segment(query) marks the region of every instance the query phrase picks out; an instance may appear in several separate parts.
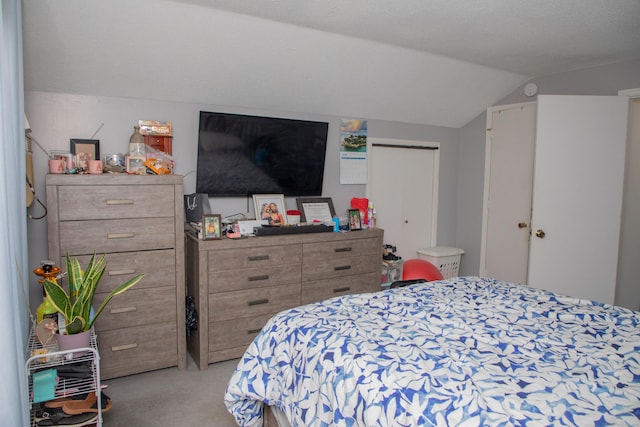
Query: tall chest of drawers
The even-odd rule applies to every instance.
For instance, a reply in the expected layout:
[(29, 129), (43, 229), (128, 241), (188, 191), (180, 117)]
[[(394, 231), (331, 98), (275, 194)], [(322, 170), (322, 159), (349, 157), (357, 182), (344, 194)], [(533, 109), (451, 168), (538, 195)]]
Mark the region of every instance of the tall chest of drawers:
[(199, 326), (188, 339), (188, 350), (200, 369), (206, 369), (209, 363), (240, 357), (270, 317), (281, 310), (345, 294), (376, 291), (380, 289), (383, 230), (378, 229), (344, 233), (319, 233), (256, 237), (237, 240), (228, 239), (203, 241), (188, 233), (186, 240), (187, 263), (186, 270), (188, 294), (194, 297), (199, 315)]
[(135, 274), (145, 273), (142, 281), (121, 295), (114, 297), (95, 323), (100, 358), (101, 377), (105, 379), (173, 366), (186, 367), (185, 301), (184, 280), (184, 242), (183, 177), (176, 175), (147, 176), (121, 175), (49, 175), (45, 178), (48, 209), (48, 256), (64, 269), (66, 253), (79, 259), (84, 267), (94, 252), (99, 256), (106, 253), (107, 267), (94, 299), (96, 307), (105, 299), (109, 292)]

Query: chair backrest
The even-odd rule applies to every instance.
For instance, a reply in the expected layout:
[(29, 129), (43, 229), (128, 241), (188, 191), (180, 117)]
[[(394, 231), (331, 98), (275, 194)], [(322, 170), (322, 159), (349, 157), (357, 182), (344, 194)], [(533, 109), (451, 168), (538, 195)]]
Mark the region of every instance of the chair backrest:
[(404, 261), (402, 269), (403, 273), (402, 280), (422, 279), (429, 281), (442, 280), (443, 276), (436, 266), (424, 259), (410, 259)]

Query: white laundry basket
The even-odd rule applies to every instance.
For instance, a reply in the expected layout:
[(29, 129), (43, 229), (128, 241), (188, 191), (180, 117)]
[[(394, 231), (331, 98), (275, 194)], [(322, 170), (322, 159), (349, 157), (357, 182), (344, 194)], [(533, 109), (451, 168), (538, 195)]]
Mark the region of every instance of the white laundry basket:
[(464, 252), (464, 250), (459, 248), (441, 246), (443, 247), (431, 247), (418, 249), (418, 258), (426, 260), (435, 265), (440, 271), (445, 279), (459, 276), (459, 268), (461, 256)]

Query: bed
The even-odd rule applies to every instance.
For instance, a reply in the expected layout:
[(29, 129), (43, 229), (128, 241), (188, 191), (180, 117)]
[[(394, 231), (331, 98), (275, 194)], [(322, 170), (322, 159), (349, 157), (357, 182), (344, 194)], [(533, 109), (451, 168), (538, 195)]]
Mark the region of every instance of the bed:
[(225, 404), (240, 426), (261, 426), (269, 406), (292, 426), (455, 426), (640, 425), (640, 313), (623, 308), (574, 298), (487, 278), (463, 277), (434, 282), (423, 283), (367, 294), (348, 295), (280, 312), (268, 322), (241, 358), (227, 386)]

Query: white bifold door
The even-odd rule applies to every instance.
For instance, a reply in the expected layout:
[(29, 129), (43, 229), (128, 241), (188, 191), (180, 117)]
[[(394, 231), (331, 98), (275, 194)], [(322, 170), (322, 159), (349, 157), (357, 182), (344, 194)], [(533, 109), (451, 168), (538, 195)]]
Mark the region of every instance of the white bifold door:
[(384, 242), (397, 246), (396, 254), (405, 259), (418, 258), (417, 251), (422, 248), (435, 246), (437, 237), (438, 178), (439, 164), (439, 143), (375, 138), (369, 138), (370, 147), (369, 156), (369, 183), (367, 187), (368, 198), (373, 201), (377, 216), (377, 227), (384, 229)]
[[(536, 103), (491, 108), (488, 112), (487, 148), (481, 265), (481, 275), (527, 284), (534, 287), (609, 303), (614, 301), (620, 231), (627, 125), (628, 97), (540, 95)], [(504, 116), (514, 116), (509, 120), (500, 120), (501, 111), (508, 111)], [(527, 204), (530, 200), (530, 215), (523, 211)], [(518, 158), (507, 153), (517, 153)], [(530, 189), (525, 183), (530, 180)]]

